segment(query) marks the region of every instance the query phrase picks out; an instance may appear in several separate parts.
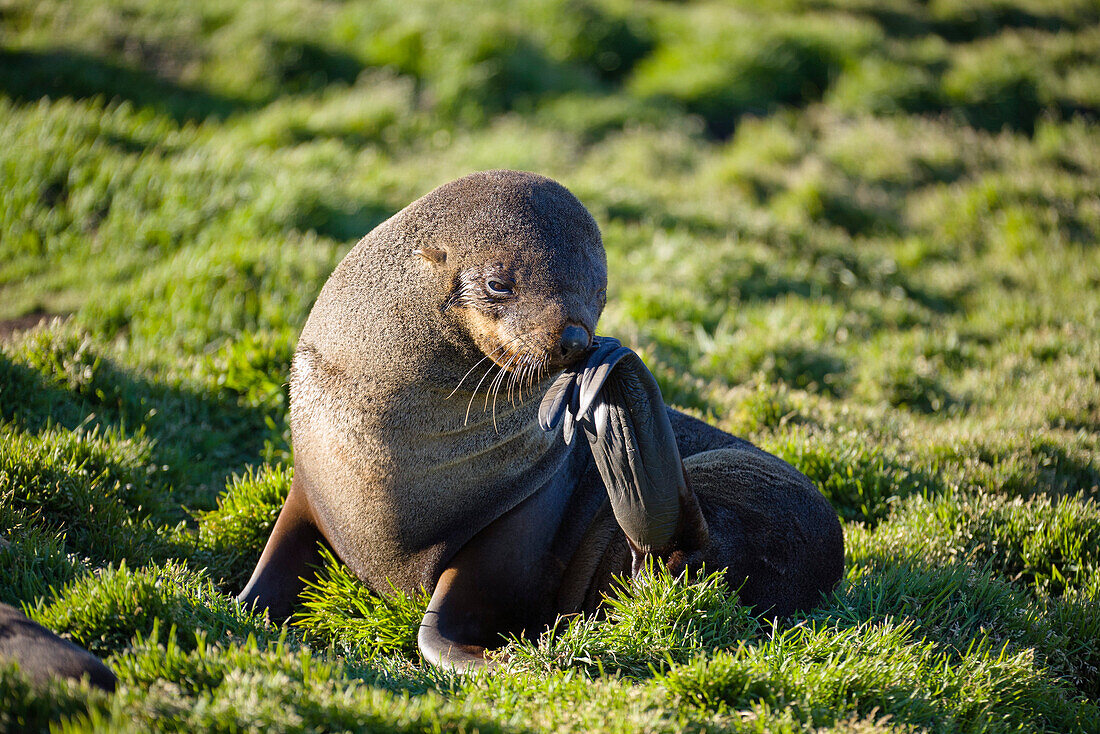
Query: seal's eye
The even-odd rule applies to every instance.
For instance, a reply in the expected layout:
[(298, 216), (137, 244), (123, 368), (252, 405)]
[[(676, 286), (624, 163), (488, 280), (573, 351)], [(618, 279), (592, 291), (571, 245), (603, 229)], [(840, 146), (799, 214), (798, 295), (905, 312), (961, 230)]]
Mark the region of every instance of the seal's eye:
[(489, 279), (485, 284), (490, 295), (501, 297), (513, 295), (513, 287), (509, 284), (493, 279)]

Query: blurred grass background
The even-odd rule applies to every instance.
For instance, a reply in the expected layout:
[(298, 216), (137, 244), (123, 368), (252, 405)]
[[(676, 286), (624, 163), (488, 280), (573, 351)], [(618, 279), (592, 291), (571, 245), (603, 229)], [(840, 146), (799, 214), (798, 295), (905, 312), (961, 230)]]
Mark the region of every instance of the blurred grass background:
[[(786, 0), (777, 3), (524, 0), (516, 2), (0, 0), (0, 533), (0, 598), (107, 658), (123, 681), (111, 699), (65, 683), (40, 691), (7, 667), (0, 671), (0, 728), (247, 730), (476, 729), (946, 731), (1100, 731), (1100, 436), (1100, 4), (1094, 0)], [(640, 349), (670, 401), (776, 453), (812, 477), (846, 521), (848, 576), (822, 609), (772, 628), (755, 623), (715, 579), (692, 585), (662, 577), (627, 586), (606, 618), (565, 621), (538, 643), (513, 643), (505, 671), (482, 681), (443, 676), (422, 666), (413, 643), (423, 599), (370, 595), (333, 559), (290, 628), (277, 631), (230, 601), (251, 570), (290, 481), (285, 381), (298, 331), (327, 274), (360, 236), (423, 192), (470, 171), (499, 166), (538, 171), (564, 182), (594, 213), (603, 231), (610, 264), (609, 306), (600, 329)]]

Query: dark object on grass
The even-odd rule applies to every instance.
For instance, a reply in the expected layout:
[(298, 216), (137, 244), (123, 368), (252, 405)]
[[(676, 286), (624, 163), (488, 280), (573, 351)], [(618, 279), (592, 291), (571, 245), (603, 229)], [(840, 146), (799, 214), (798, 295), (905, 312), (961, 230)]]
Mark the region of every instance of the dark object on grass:
[(54, 676), (78, 680), (86, 677), (91, 685), (113, 692), (118, 682), (113, 672), (93, 654), (62, 638), (31, 620), (10, 605), (0, 603), (0, 660), (15, 660), (23, 674), (37, 683), (44, 683)]
[[(450, 182), (421, 198), (365, 236), (337, 267), (316, 301), (301, 336), (292, 367), (290, 413), (296, 467), (290, 493), (241, 601), (285, 619), (326, 544), (373, 591), (433, 589), (419, 638), (421, 653), (433, 664), (463, 669), (485, 664), (484, 651), (500, 645), (505, 634), (537, 635), (561, 614), (596, 610), (615, 575), (630, 573), (648, 552), (673, 567), (729, 568), (731, 585), (760, 610), (782, 615), (814, 604), (838, 579), (844, 562), (837, 514), (803, 475), (773, 456), (688, 416), (665, 408), (652, 377), (634, 354), (601, 342), (607, 365), (590, 363), (589, 347), (606, 297), (606, 259), (598, 229), (589, 212), (564, 187), (544, 177), (513, 171), (491, 171)], [(590, 444), (539, 428), (539, 402), (564, 370), (583, 362), (588, 366), (570, 378), (604, 404), (606, 418), (589, 424), (587, 411), (573, 410), (571, 419), (596, 436)], [(623, 464), (621, 451), (641, 450), (641, 465)], [(564, 418), (570, 405), (550, 411)]]

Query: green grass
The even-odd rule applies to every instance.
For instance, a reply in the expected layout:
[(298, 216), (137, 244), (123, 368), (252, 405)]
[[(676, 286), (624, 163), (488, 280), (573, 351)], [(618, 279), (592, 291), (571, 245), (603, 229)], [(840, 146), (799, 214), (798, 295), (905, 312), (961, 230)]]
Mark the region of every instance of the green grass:
[[(1092, 0), (940, 0), (632, 3), (615, 0), (434, 2), (7, 1), (0, 9), (0, 320), (57, 316), (34, 331), (0, 338), (0, 598), (105, 658), (121, 679), (112, 697), (62, 682), (35, 688), (10, 665), (0, 668), (0, 730), (438, 730), (1053, 731), (1100, 731), (1100, 7)], [(600, 328), (640, 350), (670, 401), (776, 453), (813, 478), (846, 522), (846, 579), (819, 609), (773, 625), (754, 620), (717, 578), (675, 579), (659, 574), (625, 582), (600, 616), (564, 618), (537, 640), (507, 640), (500, 672), (474, 678), (437, 673), (418, 658), (414, 634), (426, 597), (370, 594), (334, 559), (328, 559), (292, 621), (281, 630), (234, 605), (287, 492), (292, 469), (284, 383), (299, 330), (326, 276), (359, 236), (432, 187), (478, 168), (532, 169), (562, 180), (594, 213), (603, 231), (610, 266), (609, 305)]]

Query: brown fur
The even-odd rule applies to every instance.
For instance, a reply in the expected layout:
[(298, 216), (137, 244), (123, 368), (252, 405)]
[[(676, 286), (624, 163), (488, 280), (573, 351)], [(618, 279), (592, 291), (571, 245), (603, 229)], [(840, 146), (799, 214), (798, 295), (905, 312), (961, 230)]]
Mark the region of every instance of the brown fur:
[[(536, 633), (559, 614), (595, 608), (612, 575), (630, 571), (631, 553), (609, 509), (607, 495), (585, 442), (564, 443), (560, 431), (545, 434), (537, 424), (538, 399), (563, 365), (557, 346), (566, 325), (580, 325), (591, 337), (603, 307), (607, 265), (597, 226), (587, 210), (561, 185), (534, 174), (497, 171), (471, 175), (434, 190), (371, 232), (343, 260), (324, 287), (303, 330), (291, 375), (291, 418), (296, 470), (290, 498), (242, 599), (285, 617), (316, 554), (305, 551), (320, 535), (372, 590), (453, 588), (429, 611), (451, 619), (450, 638), (475, 647), (494, 646), (505, 631)], [(677, 443), (713, 541), (695, 557), (708, 563), (784, 579), (747, 584), (748, 600), (781, 613), (811, 605), (838, 580), (843, 554), (837, 515), (802, 475), (780, 460), (696, 420), (670, 410)], [(523, 396), (486, 397), (501, 368), (505, 365), (529, 382)], [(495, 298), (485, 281), (515, 291), (507, 298)], [(771, 547), (802, 548), (773, 559)]]
[[(455, 181), (419, 200), (367, 236), (338, 267), (322, 291), (303, 331), (291, 378), (291, 417), (297, 474), (324, 533), (342, 559), (356, 559), (355, 569), (373, 588), (433, 586), (446, 561), (484, 527), (546, 483), (568, 451), (539, 430), (534, 419), (537, 401), (513, 405), (500, 399), (486, 407), (487, 380), (472, 394), (484, 371), (474, 371), (452, 397), (447, 397), (476, 363), (500, 345), (500, 321), (512, 321), (513, 332), (547, 345), (556, 343), (567, 320), (585, 320), (592, 330), (599, 315), (589, 298), (606, 284), (606, 266), (596, 224), (571, 194), (550, 180), (526, 174), (496, 172)], [(446, 307), (469, 268), (483, 269), (488, 263), (522, 281), (523, 290), (502, 317), (459, 305)], [(446, 262), (435, 266), (410, 253), (426, 245), (446, 251)]]

